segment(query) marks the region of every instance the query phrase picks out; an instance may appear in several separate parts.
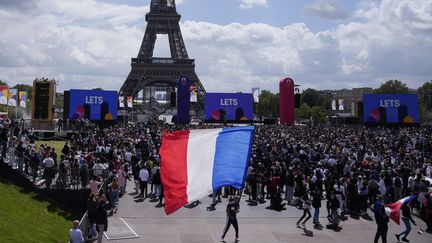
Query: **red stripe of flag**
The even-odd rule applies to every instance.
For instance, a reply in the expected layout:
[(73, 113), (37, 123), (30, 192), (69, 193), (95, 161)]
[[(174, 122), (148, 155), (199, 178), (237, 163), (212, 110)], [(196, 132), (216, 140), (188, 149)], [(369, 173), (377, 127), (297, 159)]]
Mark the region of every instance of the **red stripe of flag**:
[(164, 190), (165, 208), (166, 215), (169, 215), (188, 203), (186, 189), (188, 180), (187, 175), (187, 150), (189, 135), (190, 131), (179, 131), (171, 133), (164, 133), (163, 138), (162, 145), (160, 149), (161, 163), (161, 178)]

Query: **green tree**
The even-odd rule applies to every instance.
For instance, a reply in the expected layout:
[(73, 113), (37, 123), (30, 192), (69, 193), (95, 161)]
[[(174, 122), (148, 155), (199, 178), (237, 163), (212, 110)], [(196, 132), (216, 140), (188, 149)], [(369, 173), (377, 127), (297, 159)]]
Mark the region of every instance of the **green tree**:
[(430, 82), (425, 82), (418, 90), (419, 103), (421, 107), (425, 109), (427, 111), (432, 111), (432, 81), (428, 81)]
[(0, 81), (0, 86), (8, 85), (7, 84), (5, 81), (1, 80)]
[(419, 105), (420, 117), (421, 121), (427, 123), (431, 123), (432, 121), (432, 81), (428, 81), (430, 82), (426, 82), (418, 89)]
[(320, 106), (316, 106), (311, 108), (311, 116), (315, 125), (322, 125), (328, 122), (328, 119), (327, 114), (324, 108)]
[(257, 104), (256, 109), (256, 113), (260, 119), (265, 117), (268, 118), (275, 118), (279, 116), (279, 96), (278, 94), (274, 94), (269, 91), (265, 90), (263, 90), (260, 95), (260, 102)]
[(318, 106), (322, 104), (323, 99), (319, 91), (309, 88), (305, 90), (304, 90), (302, 94), (302, 103), (305, 103), (310, 107)]
[(409, 92), (409, 90), (406, 84), (398, 80), (389, 80), (384, 83), (378, 88), (374, 90), (374, 93), (379, 94), (405, 94)]
[(302, 103), (300, 107), (295, 109), (296, 118), (305, 119), (310, 119), (311, 113), (311, 109), (308, 104), (304, 103)]

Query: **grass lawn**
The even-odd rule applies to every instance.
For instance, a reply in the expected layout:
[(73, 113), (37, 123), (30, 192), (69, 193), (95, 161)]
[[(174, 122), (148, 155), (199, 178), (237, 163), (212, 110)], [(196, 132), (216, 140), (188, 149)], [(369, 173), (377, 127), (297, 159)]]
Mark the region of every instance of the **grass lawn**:
[(62, 150), (66, 141), (35, 141), (37, 148), (39, 148), (41, 144), (46, 144), (48, 146), (55, 148), (56, 151), (59, 156), (60, 156)]
[(30, 193), (14, 185), (10, 185), (0, 181), (0, 242), (4, 243), (9, 242), (39, 242), (43, 243), (56, 242), (68, 242), (69, 238), (69, 230), (72, 226), (72, 221), (82, 216), (71, 213), (59, 208), (59, 205), (47, 201), (43, 199), (39, 198), (37, 194), (30, 192)]

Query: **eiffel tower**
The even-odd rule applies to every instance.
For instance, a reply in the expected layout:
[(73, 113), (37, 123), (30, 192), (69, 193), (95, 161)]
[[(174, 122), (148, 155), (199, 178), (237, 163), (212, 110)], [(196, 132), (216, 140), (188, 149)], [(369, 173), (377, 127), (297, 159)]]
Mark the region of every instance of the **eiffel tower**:
[[(120, 90), (120, 95), (137, 97), (138, 92), (144, 89), (144, 97), (152, 97), (153, 94), (148, 94), (148, 92), (152, 92), (149, 86), (168, 86), (173, 90), (176, 85), (177, 79), (181, 76), (187, 76), (197, 88), (198, 92), (202, 94), (206, 91), (195, 72), (195, 64), (194, 59), (189, 59), (179, 24), (181, 15), (177, 14), (175, 0), (151, 0), (150, 8), (150, 12), (146, 14), (147, 25), (144, 37), (137, 57), (131, 59), (131, 70), (126, 80)], [(168, 38), (171, 57), (167, 58), (161, 58), (153, 57), (154, 46), (157, 38), (157, 34), (167, 34)]]

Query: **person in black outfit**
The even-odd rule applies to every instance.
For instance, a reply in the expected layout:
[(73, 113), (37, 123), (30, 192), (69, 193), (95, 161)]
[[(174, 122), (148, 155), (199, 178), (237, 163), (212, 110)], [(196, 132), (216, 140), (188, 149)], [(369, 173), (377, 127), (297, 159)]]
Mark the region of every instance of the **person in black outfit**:
[(327, 202), (327, 206), (328, 210), (330, 213), (328, 217), (329, 221), (330, 221), (331, 225), (335, 226), (335, 225), (337, 226), (339, 222), (338, 220), (338, 216), (337, 211), (339, 209), (340, 205), (340, 203), (337, 197), (336, 198), (336, 193), (337, 192), (333, 191), (330, 193), (330, 197)]
[(98, 243), (101, 243), (103, 238), (103, 232), (108, 230), (108, 218), (107, 211), (105, 207), (105, 203), (107, 203), (103, 200), (102, 200), (96, 208), (94, 215), (94, 220), (97, 227), (98, 233)]
[(377, 201), (374, 205), (373, 211), (374, 211), (375, 220), (377, 224), (377, 231), (374, 239), (374, 243), (378, 243), (379, 238), (381, 237), (383, 243), (387, 243), (387, 238), (386, 240), (388, 229), (388, 225), (389, 219), (387, 215), (385, 214), (385, 210), (383, 201), (384, 201), (382, 196), (378, 196)]
[(225, 242), (224, 240), (225, 236), (231, 225), (232, 224), (235, 230), (236, 243), (238, 240), (239, 242), (239, 231), (238, 222), (236, 216), (239, 211), (240, 207), (239, 202), (241, 197), (237, 196), (235, 197), (234, 197), (233, 201), (228, 203), (227, 206), (226, 210), (227, 216), (226, 224), (221, 238), (221, 242)]
[(89, 221), (92, 227), (95, 222), (95, 212), (97, 208), (98, 205), (96, 201), (95, 200), (94, 195), (92, 192), (89, 196), (89, 198), (87, 200), (87, 209)]
[[(300, 227), (300, 223), (303, 228), (305, 228), (305, 224), (311, 217), (310, 209), (311, 205), (311, 201), (309, 196), (306, 192), (302, 198), (301, 197), (303, 212), (303, 214), (297, 222), (296, 225), (299, 229)], [(304, 220), (302, 223), (301, 221), (304, 219)]]
[(399, 234), (397, 234), (395, 235), (398, 241), (400, 241), (400, 236), (404, 236), (401, 241), (408, 242), (410, 241), (407, 238), (411, 230), (411, 221), (415, 226), (416, 224), (416, 223), (414, 219), (412, 218), (409, 206), (408, 207), (408, 203), (404, 203), (401, 210), (402, 212), (402, 221), (404, 222), (405, 226), (406, 227), (404, 231)]
[(315, 187), (312, 193), (312, 206), (314, 209), (313, 224), (316, 225), (320, 225), (319, 218), (319, 213), (321, 206), (321, 196), (322, 196), (320, 191), (318, 187)]

